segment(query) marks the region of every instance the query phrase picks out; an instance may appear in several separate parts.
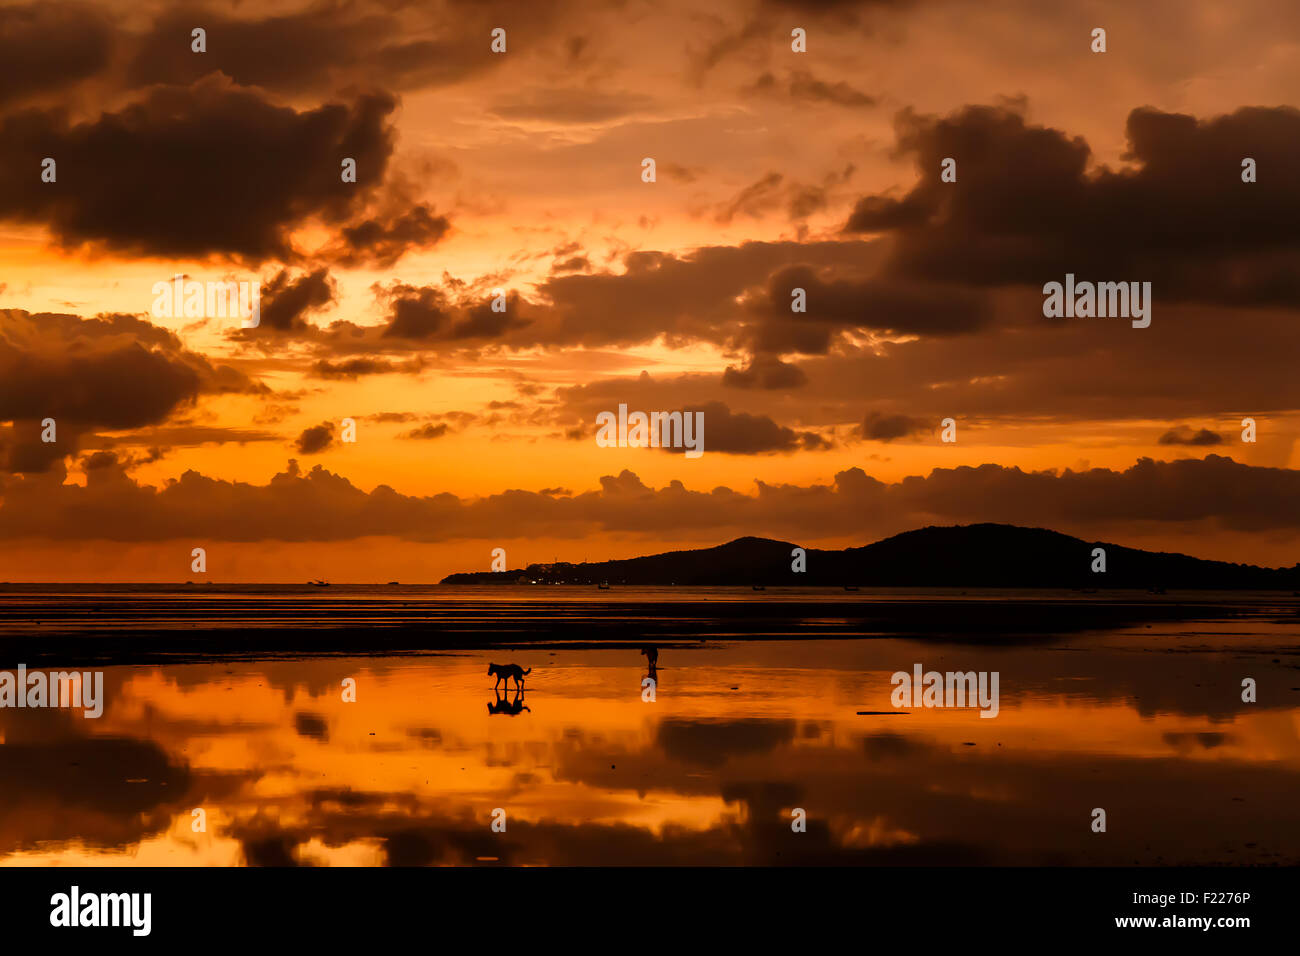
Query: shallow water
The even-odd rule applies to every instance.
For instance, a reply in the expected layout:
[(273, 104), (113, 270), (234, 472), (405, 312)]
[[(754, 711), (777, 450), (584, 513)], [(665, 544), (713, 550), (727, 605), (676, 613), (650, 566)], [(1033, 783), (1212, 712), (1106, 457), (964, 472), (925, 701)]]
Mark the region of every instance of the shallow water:
[[(106, 712), (94, 721), (76, 711), (0, 709), (0, 862), (11, 864), (782, 864), (786, 863), (1141, 864), (1300, 863), (1300, 664), (1293, 627), (1208, 619), (1072, 634), (1010, 645), (897, 638), (660, 644), (655, 701), (642, 700), (646, 661), (636, 645), (572, 650), (538, 646), (418, 655), (106, 667)], [(892, 707), (890, 675), (918, 663), (927, 670), (999, 672), (1000, 711), (992, 720), (971, 709)], [(523, 696), (495, 694), (488, 661), (531, 666)], [(1244, 677), (1258, 681), (1259, 703), (1240, 701)], [(1106, 832), (1092, 831), (1094, 807), (1106, 810)], [(344, 678), (356, 680), (356, 702), (341, 699)], [(796, 807), (807, 814), (804, 833), (791, 828)], [(505, 832), (492, 831), (494, 810), (504, 810)]]

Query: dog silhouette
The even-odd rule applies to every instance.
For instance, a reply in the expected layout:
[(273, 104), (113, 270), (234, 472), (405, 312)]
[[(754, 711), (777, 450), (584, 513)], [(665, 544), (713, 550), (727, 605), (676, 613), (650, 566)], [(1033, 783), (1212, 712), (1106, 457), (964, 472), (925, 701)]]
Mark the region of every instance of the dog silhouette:
[(516, 689), (521, 689), (523, 685), (523, 677), (531, 672), (531, 667), (524, 671), (518, 664), (499, 665), (491, 662), (488, 669), (488, 676), (495, 675), (497, 679), (494, 689), (504, 681), (508, 688), (511, 677), (515, 682)]

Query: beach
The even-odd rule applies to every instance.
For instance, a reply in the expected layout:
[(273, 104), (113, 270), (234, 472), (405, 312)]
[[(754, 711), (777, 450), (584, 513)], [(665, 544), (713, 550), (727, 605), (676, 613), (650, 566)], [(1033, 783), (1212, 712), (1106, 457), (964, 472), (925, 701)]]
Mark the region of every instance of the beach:
[[(105, 712), (95, 721), (64, 710), (0, 709), (0, 862), (147, 865), (664, 865), (938, 864), (991, 865), (1279, 864), (1299, 862), (1300, 656), (1293, 645), (1298, 601), (1288, 595), (1008, 595), (820, 593), (700, 589), (672, 596), (554, 588), (380, 589), (54, 588), (13, 587), (0, 601), (0, 648), (26, 665), (102, 668)], [(1000, 707), (992, 720), (974, 708), (894, 707), (890, 675), (922, 664), (939, 671), (999, 673)], [(528, 668), (523, 690), (494, 688), (489, 662)], [(1241, 680), (1257, 682), (1257, 702), (1242, 701)], [(1104, 833), (1090, 826), (1098, 807), (1107, 811)]]

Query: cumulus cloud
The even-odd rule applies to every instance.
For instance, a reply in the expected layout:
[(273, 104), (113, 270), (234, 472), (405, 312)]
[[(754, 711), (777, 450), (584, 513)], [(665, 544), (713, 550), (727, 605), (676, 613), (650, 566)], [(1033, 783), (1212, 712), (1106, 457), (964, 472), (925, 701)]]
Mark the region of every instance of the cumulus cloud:
[(341, 227), (339, 241), (322, 254), (338, 265), (345, 267), (368, 265), (381, 268), (391, 267), (408, 253), (430, 248), (447, 235), (451, 227), (450, 220), (445, 215), (435, 215), (432, 208), (426, 204), (419, 204), (386, 220), (378, 217), (372, 217)]
[[(175, 334), (136, 316), (111, 313), (87, 320), (76, 315), (0, 310), (0, 421), (14, 421), (14, 428), (0, 443), (9, 453), (8, 470), (42, 470), (55, 460), (76, 450), (79, 436), (94, 428), (121, 430), (160, 424), (179, 410), (192, 407), (201, 393), (256, 392), (261, 387), (230, 367), (213, 365), (206, 357), (186, 349)], [(55, 419), (57, 443), (40, 442), (41, 421)]]
[[(288, 234), (311, 216), (335, 223), (347, 220), (384, 175), (396, 135), (387, 121), (397, 102), (388, 94), (363, 94), (351, 105), (329, 104), (302, 111), (273, 104), (256, 91), (237, 88), (216, 75), (189, 87), (158, 87), (119, 110), (74, 125), (61, 110), (31, 110), (6, 116), (0, 122), (0, 218), (44, 225), (63, 247), (93, 246), (124, 253), (180, 257), (219, 254), (252, 262), (295, 257)], [(59, 174), (56, 182), (47, 184), (31, 173), (32, 156), (55, 158)], [(341, 157), (355, 158), (359, 172), (357, 184), (341, 182)], [(256, 144), (248, 155), (232, 151), (232, 144)]]
[(257, 335), (260, 328), (281, 332), (302, 330), (307, 327), (306, 316), (323, 310), (336, 302), (337, 287), (327, 268), (321, 268), (292, 278), (287, 270), (281, 270), (261, 288), (260, 321), (256, 329), (239, 330), (241, 335), (250, 336)]
[(1160, 445), (1180, 445), (1203, 446), (1222, 444), (1223, 440), (1222, 436), (1216, 432), (1204, 428), (1194, 431), (1186, 425), (1179, 425), (1161, 435), (1158, 441)]
[(704, 449), (708, 452), (744, 455), (772, 453), (787, 453), (799, 450), (821, 450), (831, 446), (820, 434), (809, 431), (798, 431), (779, 424), (769, 417), (733, 411), (723, 402), (711, 402), (701, 406), (689, 406), (684, 409), (686, 414), (702, 413), (704, 423)]
[(757, 482), (753, 494), (720, 485), (708, 491), (691, 490), (678, 480), (654, 489), (630, 471), (601, 478), (597, 489), (564, 496), (516, 489), (472, 499), (449, 494), (411, 497), (382, 484), (368, 493), (319, 465), (304, 474), (295, 461), (264, 485), (215, 479), (190, 471), (158, 488), (139, 484), (112, 462), (90, 471), (85, 487), (64, 483), (58, 474), (9, 480), (0, 511), (0, 537), (47, 537), (60, 540), (84, 540), (87, 527), (109, 540), (340, 541), (379, 534), (421, 541), (521, 536), (579, 538), (601, 533), (682, 534), (713, 539), (752, 533), (793, 540), (854, 536), (865, 541), (923, 525), (988, 521), (1047, 527), (1087, 536), (1159, 526), (1170, 531), (1232, 530), (1300, 536), (1300, 471), (1249, 466), (1212, 454), (1203, 459), (1160, 461), (1144, 458), (1125, 470), (1100, 469), (1029, 472), (993, 464), (939, 469), (893, 483), (881, 482), (855, 467), (839, 472), (829, 484), (794, 485)]
[[(889, 271), (894, 275), (983, 286), (1021, 284), (1038, 287), (1069, 272), (1088, 279), (1151, 281), (1162, 300), (1300, 307), (1300, 238), (1289, 225), (1300, 218), (1300, 160), (1292, 146), (1300, 136), (1300, 111), (1292, 107), (1244, 107), (1226, 115), (1202, 118), (1144, 107), (1133, 110), (1127, 119), (1128, 167), (1090, 169), (1091, 152), (1085, 139), (1054, 128), (1032, 125), (1015, 109), (969, 105), (944, 118), (903, 111), (896, 120), (897, 148), (913, 158), (920, 178), (902, 197), (879, 193), (860, 198), (845, 227), (848, 233), (887, 233), (897, 240)], [(1248, 155), (1277, 178), (1248, 184), (1241, 181), (1242, 158)], [(957, 159), (957, 183), (942, 183), (939, 173), (944, 157)]]
[(782, 361), (778, 357), (769, 355), (760, 355), (754, 357), (746, 367), (742, 368), (728, 366), (723, 375), (722, 385), (739, 388), (756, 388), (768, 390), (797, 388), (807, 383), (807, 376), (798, 366)]
[(302, 431), (295, 444), (299, 452), (303, 454), (312, 454), (324, 451), (333, 444), (333, 425), (329, 422), (323, 422), (317, 425), (308, 427)]
[(103, 70), (107, 66), (112, 49), (113, 26), (102, 10), (88, 3), (41, 0), (37, 3), (0, 6), (0, 106), (36, 94), (64, 89)]
[(886, 442), (932, 429), (933, 424), (924, 420), (900, 414), (886, 414), (879, 411), (869, 412), (857, 430), (859, 436), (866, 439)]

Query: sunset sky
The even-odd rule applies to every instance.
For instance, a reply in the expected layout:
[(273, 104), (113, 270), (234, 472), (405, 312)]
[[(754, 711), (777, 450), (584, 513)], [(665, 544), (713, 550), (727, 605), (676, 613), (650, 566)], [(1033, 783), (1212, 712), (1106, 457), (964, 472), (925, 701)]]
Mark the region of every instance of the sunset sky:
[[(1004, 520), (1137, 547), (1276, 566), (1300, 561), (1300, 111), (1300, 7), (1267, 2), (1042, 3), (945, 0), (666, 2), (96, 3), (0, 3), (0, 581), (434, 581), (455, 570), (488, 570), (492, 548), (505, 547), (509, 564), (619, 557), (765, 534), (820, 548), (857, 545), (922, 525)], [(595, 417), (624, 403), (633, 411), (703, 410), (705, 453), (598, 446)], [(1119, 318), (1044, 318), (1042, 286), (1072, 273), (1080, 280), (1153, 283), (1150, 328)], [(262, 322), (152, 315), (155, 283), (177, 276), (259, 282)], [(207, 574), (190, 570), (192, 547), (208, 550)], [(790, 312), (794, 287), (807, 290), (807, 313)], [(956, 182), (940, 181), (943, 159), (956, 159)], [(958, 441), (940, 441), (940, 421), (951, 417)], [(356, 159), (357, 182), (342, 182), (343, 159)], [(491, 51), (493, 28), (506, 30), (506, 52)], [(57, 422), (57, 442), (41, 441), (44, 418)], [(1257, 442), (1242, 441), (1244, 417), (1256, 420)], [(206, 52), (191, 51), (193, 29), (206, 30)], [(1256, 160), (1257, 182), (1242, 182), (1245, 157)], [(42, 182), (43, 159), (56, 160), (57, 180)], [(1092, 52), (1094, 28), (1106, 30), (1106, 52)], [(343, 419), (356, 421), (356, 442), (342, 441)]]

